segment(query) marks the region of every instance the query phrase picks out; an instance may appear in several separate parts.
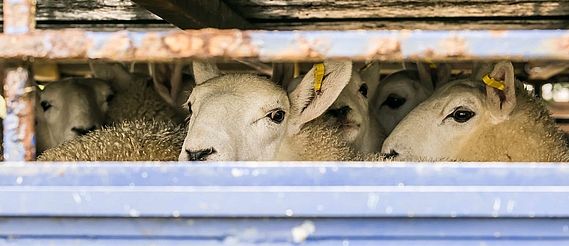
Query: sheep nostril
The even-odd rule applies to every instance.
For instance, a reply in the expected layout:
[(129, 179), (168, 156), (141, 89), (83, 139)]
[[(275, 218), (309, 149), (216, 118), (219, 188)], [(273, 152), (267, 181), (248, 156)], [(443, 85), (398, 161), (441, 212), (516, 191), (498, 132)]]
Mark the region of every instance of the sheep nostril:
[(212, 146), (212, 148), (204, 149), (196, 151), (186, 150), (186, 154), (187, 152), (189, 159), (188, 157), (189, 161), (205, 161), (207, 157), (217, 152)]
[(398, 156), (399, 154), (399, 153), (392, 149), (388, 154), (385, 154), (385, 157), (388, 158), (393, 158)]
[(335, 109), (331, 109), (326, 112), (327, 114), (337, 118), (343, 118), (347, 116), (347, 115), (351, 110), (350, 106), (345, 106)]

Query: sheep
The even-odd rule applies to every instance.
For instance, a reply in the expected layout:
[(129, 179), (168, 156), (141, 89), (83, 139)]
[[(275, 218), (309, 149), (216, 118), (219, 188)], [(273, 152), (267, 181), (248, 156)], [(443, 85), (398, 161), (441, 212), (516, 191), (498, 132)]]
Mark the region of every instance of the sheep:
[(383, 160), (381, 156), (362, 155), (353, 151), (344, 140), (337, 135), (338, 128), (333, 126), (333, 121), (326, 119), (327, 115), (318, 119), (334, 102), (351, 79), (352, 73), (352, 61), (324, 61), (325, 73), (320, 90), (315, 90), (314, 68), (308, 73), (290, 94), (274, 83), (258, 76), (243, 74), (234, 74), (222, 75), (214, 64), (198, 62), (193, 63), (194, 78), (197, 85), (192, 92), (187, 103), (191, 114), (188, 124), (188, 132), (179, 156), (179, 161), (264, 161), (283, 160), (340, 161), (357, 160)]
[(115, 97), (109, 108), (107, 124), (119, 123), (125, 121), (129, 121), (146, 118), (151, 119), (169, 121), (177, 123), (182, 123), (185, 116), (180, 114), (172, 105), (165, 101), (152, 84), (149, 76), (135, 73), (129, 73), (122, 65), (117, 63), (111, 64), (90, 61), (90, 66), (95, 77), (108, 81), (115, 93)]
[[(65, 143), (58, 147), (47, 151), (37, 159), (40, 161), (167, 161), (176, 160), (180, 154), (186, 135), (185, 129), (171, 122), (165, 121), (142, 121), (128, 121), (90, 133), (84, 136)], [(287, 152), (305, 156), (316, 156), (322, 159), (347, 160), (364, 160), (364, 157), (352, 151), (345, 141), (337, 137), (336, 128), (325, 122), (331, 123), (328, 119), (322, 118), (311, 120), (315, 107), (327, 108), (327, 104), (332, 104), (334, 97), (334, 93), (338, 94), (345, 84), (333, 83), (333, 77), (344, 67), (332, 64), (328, 66), (330, 75), (325, 79), (321, 93), (312, 100), (313, 104), (304, 110), (308, 114), (303, 114), (304, 119), (309, 121), (306, 126), (297, 130), (295, 141), (306, 143), (293, 146)], [(227, 75), (222, 78), (227, 78), (228, 85), (238, 85), (233, 82), (239, 82), (245, 89), (244, 93), (249, 94), (249, 89), (254, 89), (259, 84), (254, 81), (260, 82), (266, 87), (270, 88), (285, 95), (283, 90), (268, 81), (257, 76), (249, 75)], [(312, 91), (297, 92), (298, 102), (312, 96)], [(206, 81), (208, 74), (197, 68), (196, 81)], [(191, 116), (203, 115), (204, 111), (195, 112)], [(195, 67), (201, 68), (208, 67), (196, 62)], [(342, 74), (346, 83), (349, 79), (349, 74)], [(252, 94), (261, 96), (262, 90)], [(200, 87), (199, 93), (205, 89), (204, 84)], [(195, 120), (189, 122), (189, 125), (194, 125)], [(199, 104), (194, 100), (194, 108)], [(227, 130), (233, 131), (230, 126)], [(370, 159), (375, 157), (365, 156)], [(306, 141), (310, 138), (314, 141)], [(382, 159), (378, 155), (377, 160)], [(223, 87), (218, 89), (224, 91)]]
[[(362, 68), (355, 68), (352, 63), (352, 71), (351, 78), (338, 97), (330, 107), (326, 110), (325, 114), (329, 116), (328, 119), (335, 122), (336, 127), (340, 129), (339, 134), (357, 151), (364, 153), (375, 153), (381, 151), (381, 144), (387, 136), (380, 129), (376, 115), (369, 108), (369, 100), (373, 98), (377, 87), (379, 83), (380, 71), (380, 62), (373, 61)], [(304, 75), (293, 79), (294, 70), (290, 64), (277, 64), (276, 68), (273, 73), (272, 81), (281, 84), (290, 94), (295, 89), (302, 80)]]
[[(451, 67), (447, 64), (439, 64), (434, 68), (430, 68), (429, 64), (425, 63), (418, 63), (415, 69), (407, 69), (396, 72), (389, 75), (379, 83), (375, 96), (370, 103), (370, 110), (376, 114), (375, 116), (378, 120), (379, 127), (384, 134), (388, 136), (399, 122), (414, 108), (429, 97), (434, 91), (434, 90), (449, 82), (451, 78)], [(436, 77), (431, 76), (431, 71), (435, 72)]]
[(108, 126), (103, 127), (103, 129), (88, 133), (84, 136), (66, 142), (54, 148), (47, 150), (36, 159), (39, 161), (176, 161), (185, 138), (186, 132), (184, 127), (171, 121), (157, 120), (151, 120), (139, 119), (141, 120), (126, 121)]
[[(392, 132), (383, 145), (382, 153), (388, 154), (396, 160), (407, 160), (419, 157), (432, 159), (445, 158), (460, 161), (540, 162), (562, 162), (569, 161), (568, 148), (563, 138), (563, 133), (558, 129), (544, 104), (534, 97), (526, 93), (521, 82), (515, 80), (512, 63), (503, 61), (493, 65), (481, 66), (472, 73), (473, 78), (453, 81), (436, 90), (432, 96), (409, 113)], [(496, 89), (501, 83), (496, 83), (492, 86), (484, 84), (482, 79), (484, 74), (488, 74), (487, 82), (493, 79), (503, 82), (504, 88)]]

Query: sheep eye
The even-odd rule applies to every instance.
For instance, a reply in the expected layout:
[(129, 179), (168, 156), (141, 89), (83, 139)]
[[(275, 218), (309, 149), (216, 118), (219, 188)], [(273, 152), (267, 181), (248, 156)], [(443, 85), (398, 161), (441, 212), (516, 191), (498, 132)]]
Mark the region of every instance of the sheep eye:
[(113, 100), (114, 99), (114, 95), (113, 94), (109, 94), (106, 98), (106, 102), (109, 102)]
[(452, 117), (456, 122), (461, 123), (462, 123), (466, 122), (472, 118), (475, 114), (474, 112), (462, 109), (457, 109), (450, 115), (448, 116)]
[(271, 112), (267, 115), (271, 120), (272, 121), (278, 124), (279, 124), (283, 121), (285, 116), (285, 112), (282, 110), (278, 109)]
[(368, 88), (367, 83), (366, 85), (365, 83), (361, 85), (358, 91), (365, 97), (367, 98), (368, 90)]
[(400, 107), (404, 104), (405, 104), (406, 100), (405, 98), (398, 96), (394, 94), (390, 94), (386, 100), (382, 103), (382, 105), (386, 105), (390, 108), (392, 109), (396, 109)]
[(187, 109), (190, 115), (192, 114), (192, 112), (191, 103), (188, 102), (186, 106), (187, 106)]
[(40, 104), (44, 111), (46, 111), (53, 106), (48, 102), (46, 101), (42, 101)]

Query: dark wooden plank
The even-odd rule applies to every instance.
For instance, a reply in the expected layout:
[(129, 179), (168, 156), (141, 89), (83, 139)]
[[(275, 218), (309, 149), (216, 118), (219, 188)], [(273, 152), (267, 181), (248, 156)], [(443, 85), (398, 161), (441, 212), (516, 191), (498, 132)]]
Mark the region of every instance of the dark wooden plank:
[[(129, 0), (110, 0), (104, 1), (82, 0), (37, 0), (36, 21), (60, 21), (83, 20), (160, 20), (161, 18), (148, 11)], [(2, 14), (2, 10), (0, 8), (0, 14)], [(0, 0), (0, 4), (4, 1)]]
[(453, 0), (449, 1), (443, 0), (387, 0), (377, 1), (343, 0), (330, 1), (326, 0), (225, 0), (228, 4), (232, 6), (247, 19), (294, 19), (327, 18), (331, 19), (350, 18), (423, 17), (451, 17), (530, 16), (567, 16), (569, 12), (569, 0), (552, 1), (538, 0), (529, 1), (525, 0)]
[(535, 29), (569, 29), (569, 18), (566, 19), (540, 20), (514, 19), (516, 20), (470, 20), (466, 19), (444, 20), (396, 20), (398, 19), (376, 21), (372, 20), (346, 21), (335, 21), (303, 22), (299, 21), (295, 22), (276, 22), (254, 23), (259, 29), (280, 30), (343, 30), (366, 29), (395, 30), (408, 29), (431, 30), (512, 30)]
[(229, 28), (248, 29), (252, 28), (252, 25), (226, 5), (222, 0), (209, 0), (205, 1), (201, 0), (186, 1), (182, 0), (165, 0), (161, 1), (147, 0), (133, 0), (139, 5), (149, 10), (171, 23), (183, 29), (195, 29), (211, 27), (216, 28), (225, 29)]

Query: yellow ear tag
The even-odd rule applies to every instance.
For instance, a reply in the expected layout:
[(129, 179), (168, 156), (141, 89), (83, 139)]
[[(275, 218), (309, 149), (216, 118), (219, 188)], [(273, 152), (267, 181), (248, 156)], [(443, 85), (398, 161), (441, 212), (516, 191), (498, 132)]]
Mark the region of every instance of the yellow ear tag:
[(0, 95), (0, 118), (5, 119), (6, 115), (6, 102), (3, 96)]
[(491, 79), (487, 73), (482, 79), (484, 83), (491, 87), (495, 88), (502, 91), (505, 89), (505, 85), (502, 81), (498, 81), (493, 78), (492, 77)]
[(429, 67), (433, 69), (437, 68), (437, 65), (433, 62), (429, 60), (425, 61), (428, 63)]
[(314, 90), (315, 92), (319, 92), (321, 89), (321, 87), (325, 71), (325, 68), (323, 63), (319, 63), (315, 64), (316, 68), (314, 74), (315, 77), (314, 82)]
[(40, 90), (44, 90), (45, 86), (46, 85), (39, 84), (37, 85)]
[(359, 72), (364, 71), (368, 69), (373, 65), (375, 61), (372, 61), (363, 66), (360, 70), (361, 71)]

